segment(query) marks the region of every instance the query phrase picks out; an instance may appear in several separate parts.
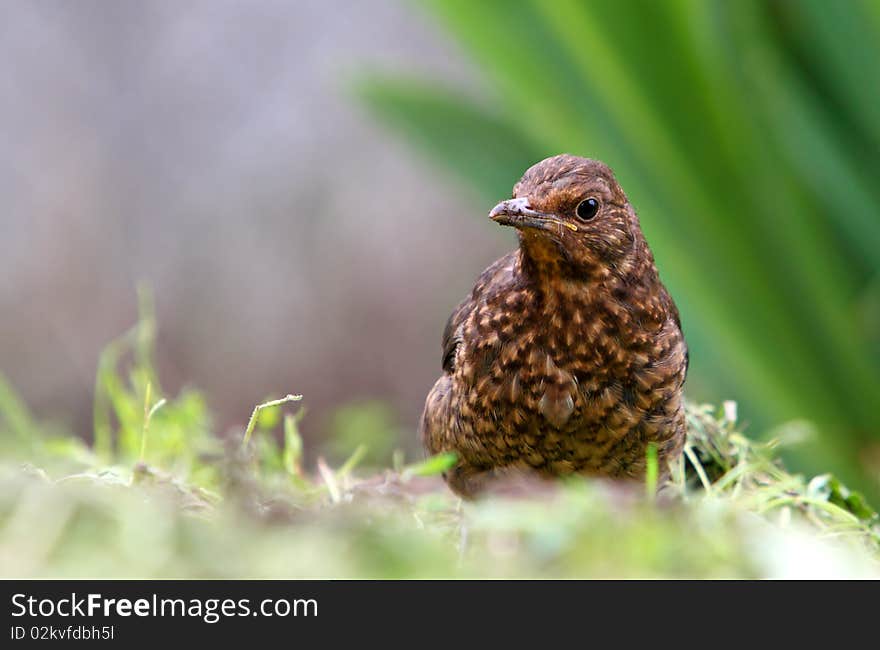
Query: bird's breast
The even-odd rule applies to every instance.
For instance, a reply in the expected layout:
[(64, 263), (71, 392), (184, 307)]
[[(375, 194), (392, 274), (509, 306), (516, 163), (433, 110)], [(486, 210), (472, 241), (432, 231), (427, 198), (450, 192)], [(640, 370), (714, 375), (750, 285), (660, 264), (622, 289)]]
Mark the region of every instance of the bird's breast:
[(467, 410), (488, 415), (488, 419), (509, 429), (542, 428), (567, 429), (586, 425), (607, 413), (614, 405), (630, 398), (632, 364), (647, 363), (648, 355), (643, 351), (650, 338), (623, 301), (595, 299), (586, 292), (581, 295), (556, 295), (549, 299), (527, 288), (494, 296), (476, 311), (466, 325), (465, 337), (466, 349), (460, 369), (461, 379), (468, 388)]

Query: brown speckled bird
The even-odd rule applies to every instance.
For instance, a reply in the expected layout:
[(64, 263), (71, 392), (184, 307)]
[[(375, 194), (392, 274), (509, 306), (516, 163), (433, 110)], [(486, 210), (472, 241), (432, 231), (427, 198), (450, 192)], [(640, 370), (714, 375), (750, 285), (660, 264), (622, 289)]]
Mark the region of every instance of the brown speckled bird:
[(459, 463), (444, 475), (452, 490), (464, 496), (474, 496), (490, 478), (519, 471), (551, 477), (575, 473), (637, 479), (644, 476), (648, 443), (657, 445), (661, 477), (670, 461), (682, 452), (686, 427), (681, 395), (689, 360), (677, 309), (660, 279), (634, 210), (608, 167), (602, 162), (561, 154), (532, 166), (514, 187), (513, 198), (497, 204), (488, 215), (496, 223), (517, 228), (520, 247), (486, 268), (470, 295), (454, 310), (443, 333), (443, 373), (428, 395), (420, 425), (428, 452), (456, 451)]

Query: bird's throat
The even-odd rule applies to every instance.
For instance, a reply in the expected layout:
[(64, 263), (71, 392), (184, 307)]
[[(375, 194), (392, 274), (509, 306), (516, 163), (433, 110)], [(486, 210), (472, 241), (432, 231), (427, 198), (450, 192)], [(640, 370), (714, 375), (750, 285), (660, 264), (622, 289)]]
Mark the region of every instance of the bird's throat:
[(543, 232), (528, 230), (519, 232), (520, 244), (520, 253), (524, 271), (535, 274), (558, 274), (565, 271), (564, 266), (570, 263), (570, 259), (562, 245)]

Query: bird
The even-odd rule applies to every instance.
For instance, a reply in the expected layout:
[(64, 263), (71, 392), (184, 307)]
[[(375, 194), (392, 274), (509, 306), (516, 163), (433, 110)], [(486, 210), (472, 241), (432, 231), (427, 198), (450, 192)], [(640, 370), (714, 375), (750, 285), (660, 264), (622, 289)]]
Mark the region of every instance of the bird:
[(682, 394), (690, 358), (678, 309), (661, 280), (635, 211), (609, 166), (597, 160), (562, 153), (532, 165), (514, 186), (512, 198), (498, 203), (487, 215), (493, 222), (517, 230), (518, 248), (495, 261), (480, 276), (471, 292), (451, 313), (442, 336), (442, 373), (427, 395), (419, 429), (428, 454), (455, 453), (455, 464), (442, 475), (452, 491), (465, 498), (475, 498), (502, 477), (522, 474), (543, 478), (578, 475), (637, 480), (645, 478), (649, 445), (656, 448), (660, 482), (669, 476), (669, 464), (681, 455), (687, 431)]

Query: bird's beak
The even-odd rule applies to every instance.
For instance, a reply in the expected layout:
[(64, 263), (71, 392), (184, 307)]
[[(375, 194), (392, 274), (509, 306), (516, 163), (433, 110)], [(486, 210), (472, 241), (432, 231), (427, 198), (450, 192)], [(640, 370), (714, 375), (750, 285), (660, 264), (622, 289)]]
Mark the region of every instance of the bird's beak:
[(554, 226), (560, 225), (575, 231), (577, 230), (577, 226), (560, 220), (553, 215), (532, 209), (527, 198), (522, 197), (503, 201), (496, 205), (489, 213), (489, 218), (501, 225), (512, 226), (519, 229), (528, 228), (547, 230), (555, 230)]

